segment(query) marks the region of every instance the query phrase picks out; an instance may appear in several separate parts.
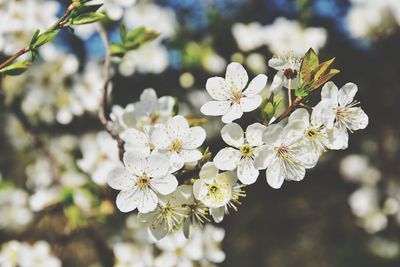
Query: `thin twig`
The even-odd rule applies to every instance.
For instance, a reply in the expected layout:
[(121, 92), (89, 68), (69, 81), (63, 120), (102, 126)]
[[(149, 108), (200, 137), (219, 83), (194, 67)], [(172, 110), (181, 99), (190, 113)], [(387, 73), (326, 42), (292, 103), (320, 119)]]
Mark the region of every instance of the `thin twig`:
[(291, 85), (292, 79), (288, 79), (288, 89), (287, 87), (288, 91), (288, 106), (291, 106), (292, 104), (291, 88)]
[(299, 107), (303, 98), (299, 96), (295, 99), (295, 100), (277, 119), (273, 121), (273, 123), (277, 123), (279, 122), (290, 115), (293, 111)]
[(106, 108), (108, 101), (109, 87), (111, 79), (110, 66), (111, 68), (111, 60), (110, 41), (105, 28), (101, 23), (98, 24), (100, 25), (99, 32), (104, 43), (106, 53), (105, 57), (104, 68), (104, 76), (103, 93), (102, 98), (100, 104), (98, 116), (100, 121), (106, 130), (118, 143), (119, 155), (120, 160), (122, 161), (124, 152), (125, 152), (124, 147), (125, 142), (121, 138), (118, 133), (113, 127), (112, 122), (109, 117), (109, 115), (106, 110)]
[[(69, 16), (76, 6), (77, 6), (78, 2), (72, 2), (65, 12), (62, 17), (55, 22), (47, 31), (51, 31), (65, 27), (66, 22), (65, 19)], [(19, 50), (13, 55), (5, 61), (4, 62), (0, 64), (0, 69), (2, 69), (8, 66), (13, 63), (16, 59), (23, 55), (27, 53), (31, 50), (29, 46)]]

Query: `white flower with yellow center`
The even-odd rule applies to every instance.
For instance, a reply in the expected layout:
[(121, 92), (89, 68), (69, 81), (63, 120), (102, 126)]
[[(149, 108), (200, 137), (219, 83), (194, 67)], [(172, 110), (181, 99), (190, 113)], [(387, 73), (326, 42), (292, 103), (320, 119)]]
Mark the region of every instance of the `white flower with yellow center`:
[(251, 81), (246, 90), (245, 88), (248, 82), (248, 76), (246, 71), (241, 64), (234, 62), (228, 65), (225, 78), (219, 77), (213, 77), (208, 79), (206, 85), (207, 91), (214, 100), (205, 103), (201, 108), (202, 113), (209, 116), (222, 116), (222, 121), (225, 123), (229, 123), (240, 118), (243, 114), (243, 112), (249, 112), (254, 110), (262, 103), (262, 97), (258, 94), (265, 88), (267, 81), (267, 76), (263, 74), (259, 74)]
[(289, 180), (298, 181), (303, 180), (305, 173), (305, 169), (314, 167), (316, 163), (316, 159), (309, 154), (312, 149), (310, 146), (305, 145), (303, 132), (299, 131), (302, 126), (302, 122), (297, 121), (287, 125), (285, 128), (280, 125), (270, 125), (264, 133), (263, 140), (266, 144), (260, 148), (259, 154), (255, 161), (255, 166), (259, 169), (263, 169), (267, 168), (266, 173), (267, 182), (272, 187), (276, 189), (281, 187), (285, 179)]
[(169, 169), (168, 158), (164, 155), (154, 153), (147, 157), (143, 156), (140, 152), (126, 152), (124, 155), (123, 160), (125, 167), (120, 167), (113, 170), (109, 175), (108, 183), (110, 187), (121, 191), (118, 195), (116, 201), (117, 207), (123, 212), (128, 212), (136, 209), (137, 208), (140, 213), (147, 213), (156, 209), (159, 200), (157, 194), (166, 195), (172, 193), (177, 187), (178, 183), (176, 177), (169, 173)]
[(204, 203), (210, 210), (211, 215), (217, 223), (223, 221), (224, 214), (228, 212), (228, 206), (236, 210), (237, 210), (236, 205), (240, 203), (238, 198), (246, 196), (243, 190), (244, 185), (237, 184), (237, 177), (235, 173), (230, 171), (221, 173), (220, 174), (218, 169), (213, 162), (207, 162), (201, 169), (199, 175), (200, 179), (196, 180), (193, 186), (193, 191), (194, 197)]
[(202, 153), (197, 148), (202, 145), (206, 137), (206, 133), (204, 129), (198, 126), (194, 127), (189, 127), (187, 120), (182, 116), (178, 115), (168, 120), (165, 128), (155, 128), (151, 134), (151, 142), (159, 152), (168, 156), (173, 171), (181, 169), (185, 163), (189, 163), (197, 161), (202, 157)]
[(258, 147), (264, 144), (262, 140), (263, 134), (267, 127), (259, 123), (255, 123), (248, 126), (245, 134), (239, 125), (235, 123), (229, 123), (222, 128), (221, 133), (223, 140), (232, 147), (228, 147), (221, 150), (217, 153), (214, 159), (214, 162), (217, 168), (221, 170), (233, 170), (237, 168), (237, 175), (239, 180), (244, 184), (251, 184), (255, 182), (260, 172), (254, 167), (254, 160), (258, 153)]
[(346, 84), (339, 90), (333, 82), (327, 82), (322, 89), (321, 94), (322, 100), (330, 101), (331, 108), (329, 113), (325, 111), (324, 115), (327, 127), (329, 128), (334, 127), (328, 131), (332, 139), (330, 149), (346, 149), (348, 145), (348, 131), (352, 132), (356, 130), (365, 129), (369, 121), (367, 114), (359, 106), (360, 102), (353, 100), (358, 90), (357, 84), (349, 83)]
[(145, 223), (148, 227), (149, 231), (153, 237), (157, 240), (164, 238), (167, 234), (175, 230), (179, 229), (183, 222), (184, 217), (187, 212), (188, 207), (184, 206), (186, 204), (186, 200), (185, 193), (186, 185), (181, 185), (172, 193), (168, 195), (159, 197), (159, 203), (156, 209), (153, 211), (145, 214), (139, 213), (138, 218), (140, 222)]

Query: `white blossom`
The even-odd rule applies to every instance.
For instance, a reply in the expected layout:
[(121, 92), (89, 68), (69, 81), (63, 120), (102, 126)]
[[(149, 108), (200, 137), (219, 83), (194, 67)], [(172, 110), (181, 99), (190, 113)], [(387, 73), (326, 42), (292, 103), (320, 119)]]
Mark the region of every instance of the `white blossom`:
[(251, 81), (246, 90), (245, 88), (248, 82), (248, 76), (246, 71), (241, 64), (234, 62), (228, 65), (225, 78), (219, 77), (214, 77), (207, 80), (206, 87), (207, 91), (214, 100), (205, 103), (201, 108), (202, 113), (209, 116), (222, 116), (222, 121), (225, 123), (229, 123), (240, 118), (243, 114), (243, 112), (249, 112), (254, 110), (262, 103), (262, 97), (258, 94), (265, 88), (267, 81), (267, 76), (263, 74), (259, 74)]
[(137, 208), (140, 213), (147, 213), (156, 209), (158, 202), (158, 198), (157, 194), (166, 195), (172, 193), (176, 188), (178, 184), (176, 177), (169, 173), (169, 167), (168, 159), (165, 155), (157, 154), (152, 154), (146, 158), (141, 153), (127, 152), (124, 155), (123, 160), (125, 167), (120, 167), (113, 170), (109, 175), (108, 183), (110, 187), (121, 191), (118, 195), (116, 201), (117, 207), (123, 212), (128, 212)]
[(268, 62), (268, 65), (278, 71), (273, 80), (270, 89), (271, 91), (280, 90), (283, 86), (287, 88), (289, 87), (289, 79), (290, 81), (290, 85), (291, 89), (297, 89), (299, 81), (298, 74), (300, 69), (302, 58), (289, 53), (285, 56), (275, 57), (271, 58)]
[(258, 147), (264, 144), (262, 140), (263, 134), (267, 127), (259, 123), (255, 123), (248, 126), (245, 134), (239, 125), (235, 123), (229, 123), (222, 128), (221, 133), (223, 140), (232, 147), (228, 147), (221, 150), (215, 155), (214, 162), (216, 167), (221, 170), (229, 170), (231, 171), (237, 169), (237, 175), (239, 180), (244, 184), (251, 184), (255, 182), (260, 172), (254, 167), (254, 160), (258, 153)]
[(202, 158), (202, 153), (197, 148), (202, 145), (206, 137), (204, 129), (198, 126), (194, 127), (190, 127), (187, 121), (183, 116), (178, 115), (167, 121), (165, 128), (155, 128), (151, 134), (151, 142), (159, 152), (168, 156), (171, 166), (174, 171), (182, 168), (184, 164), (196, 161)]

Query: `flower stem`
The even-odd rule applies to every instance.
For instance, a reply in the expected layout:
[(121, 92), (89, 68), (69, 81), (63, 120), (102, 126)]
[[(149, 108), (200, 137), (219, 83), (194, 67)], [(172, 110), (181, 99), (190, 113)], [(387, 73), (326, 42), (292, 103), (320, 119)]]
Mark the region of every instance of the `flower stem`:
[(288, 89), (287, 87), (288, 91), (288, 106), (291, 106), (292, 104), (291, 88), (291, 85), (292, 79), (288, 79)]

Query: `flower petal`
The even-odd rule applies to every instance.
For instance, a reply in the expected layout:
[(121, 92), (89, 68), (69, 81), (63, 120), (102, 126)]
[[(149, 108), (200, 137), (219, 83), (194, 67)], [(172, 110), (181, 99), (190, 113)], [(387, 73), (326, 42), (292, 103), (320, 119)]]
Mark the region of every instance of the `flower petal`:
[(226, 82), (224, 78), (220, 77), (212, 77), (207, 80), (206, 85), (206, 89), (207, 91), (213, 99), (218, 100), (227, 100), (228, 98), (228, 87)]
[(159, 193), (163, 195), (166, 195), (171, 193), (174, 192), (178, 185), (178, 182), (175, 176), (171, 174), (169, 174), (163, 177), (155, 178), (151, 179), (150, 183), (152, 188), (156, 190)]
[(225, 79), (228, 86), (232, 86), (236, 89), (239, 90), (243, 90), (247, 84), (248, 82), (248, 76), (246, 71), (242, 65), (236, 62), (231, 62), (227, 67), (227, 69)]
[(332, 101), (325, 99), (323, 99), (314, 107), (311, 116), (311, 124), (318, 127), (324, 125), (328, 128), (332, 128), (334, 123), (335, 117), (335, 115), (333, 109)]
[(142, 132), (137, 130), (133, 128), (129, 128), (122, 132), (120, 136), (125, 142), (125, 149), (128, 150), (135, 150), (141, 153), (146, 156), (150, 154), (150, 150), (148, 137)]
[(165, 129), (161, 128), (156, 128), (152, 130), (151, 135), (151, 143), (157, 148), (163, 150), (167, 150), (170, 145), (172, 140), (168, 134)]
[(244, 133), (241, 127), (236, 123), (228, 123), (222, 128), (221, 132), (221, 136), (225, 143), (226, 143), (231, 146), (238, 148), (244, 144)]
[(218, 168), (214, 165), (216, 164), (212, 162), (206, 162), (202, 167), (199, 173), (200, 180), (201, 179), (202, 179), (206, 181), (209, 181), (213, 179), (219, 172)]
[(125, 167), (132, 171), (134, 175), (139, 176), (143, 175), (146, 167), (147, 161), (145, 156), (140, 153), (133, 151), (127, 151), (129, 152), (125, 152), (123, 156), (123, 160)]
[(210, 213), (216, 223), (220, 223), (223, 219), (225, 214), (225, 206), (217, 208), (210, 208)]
[(278, 57), (272, 57), (268, 62), (268, 66), (271, 67), (276, 70), (280, 71), (284, 69), (287, 65), (287, 62), (284, 60)]
[(241, 160), (240, 161), (238, 165), (237, 172), (238, 179), (244, 184), (249, 185), (254, 183), (257, 179), (259, 175), (259, 171), (254, 167), (254, 161), (250, 158), (246, 157)]
[(243, 110), (242, 112), (241, 107), (239, 104), (234, 103), (230, 108), (228, 112), (224, 115), (222, 117), (222, 121), (225, 123), (229, 123), (235, 120), (240, 118), (243, 114)]
[(156, 209), (158, 202), (158, 198), (154, 191), (148, 188), (146, 189), (138, 191), (140, 192), (139, 197), (140, 195), (140, 201), (138, 207), (137, 207), (139, 212), (143, 213), (147, 213)]
[(221, 170), (234, 170), (237, 166), (239, 162), (241, 156), (240, 151), (230, 147), (222, 149), (218, 152), (214, 158), (214, 162), (217, 168)]
[(266, 178), (268, 183), (271, 187), (275, 189), (279, 189), (282, 185), (284, 181), (285, 177), (285, 176), (282, 169), (279, 163), (279, 159), (274, 160), (269, 166), (266, 171)]
[(273, 92), (277, 90), (279, 90), (283, 87), (284, 81), (284, 77), (282, 72), (278, 72), (274, 77), (270, 87), (270, 91)]
[(204, 115), (211, 116), (220, 116), (226, 114), (230, 109), (231, 102), (229, 101), (209, 101), (202, 106), (200, 110)]
[(169, 171), (171, 172), (176, 171), (181, 169), (184, 165), (185, 161), (184, 160), (180, 155), (175, 152), (169, 154), (169, 162), (172, 170)]
[(349, 117), (348, 125), (347, 126), (353, 131), (366, 128), (369, 122), (369, 119), (365, 112), (359, 107), (353, 107), (355, 108), (351, 108), (348, 110), (350, 114)]
[(133, 189), (125, 191), (121, 191), (117, 196), (116, 200), (116, 204), (118, 208), (121, 212), (129, 212), (137, 208), (141, 200), (140, 197), (140, 190), (136, 187)]
[(272, 147), (266, 146), (262, 146), (261, 148), (260, 146), (259, 152), (255, 159), (254, 164), (257, 169), (265, 169), (270, 165), (276, 154)]
[(179, 154), (182, 159), (183, 157), (184, 162), (187, 163), (194, 162), (202, 158), (202, 154), (199, 150), (195, 149), (193, 150), (189, 150), (183, 149)]
[(117, 190), (127, 190), (129, 189), (136, 184), (136, 182), (133, 176), (128, 173), (125, 168), (119, 167), (113, 170), (109, 173), (107, 182), (110, 187)]
[(168, 157), (162, 154), (153, 154), (148, 157), (146, 166), (145, 171), (146, 175), (150, 176), (151, 177), (161, 177), (165, 176), (168, 172), (170, 165), (169, 167), (169, 162)]
[(334, 150), (342, 150), (347, 148), (348, 146), (348, 142), (349, 136), (346, 128), (340, 128), (334, 127), (328, 131), (329, 141), (330, 139), (329, 149)]
[(250, 146), (259, 146), (263, 144), (262, 138), (264, 133), (267, 128), (266, 126), (259, 123), (254, 123), (250, 125), (249, 125), (246, 130), (246, 139)]
[(259, 95), (255, 95), (247, 97), (242, 97), (240, 100), (240, 105), (242, 112), (249, 112), (254, 110), (260, 105), (262, 101), (262, 97)]
[(289, 116), (288, 123), (298, 120), (306, 122), (306, 126), (310, 125), (309, 124), (310, 117), (309, 113), (306, 109), (302, 108), (298, 108)]
[(340, 106), (345, 106), (349, 104), (353, 101), (354, 97), (358, 90), (358, 86), (353, 83), (347, 83), (339, 90), (338, 95), (338, 101)]
[(282, 135), (283, 127), (280, 125), (274, 124), (268, 126), (263, 135), (263, 142), (269, 145), (274, 146), (280, 145), (280, 143), (282, 139)]
[(183, 116), (179, 115), (177, 115), (168, 121), (167, 126), (167, 131), (169, 135), (172, 139), (182, 139), (187, 133), (188, 128), (189, 130), (189, 125), (187, 121)]
[(196, 127), (189, 128), (187, 135), (182, 140), (184, 150), (185, 149), (195, 149), (201, 146), (203, 143), (206, 137), (206, 133), (204, 129), (201, 127), (198, 126)]
[(249, 96), (253, 95), (258, 94), (264, 89), (267, 83), (268, 78), (267, 76), (263, 74), (259, 74), (252, 80), (247, 88), (243, 93), (245, 96)]
[(336, 106), (337, 106), (338, 100), (338, 89), (336, 85), (333, 82), (329, 81), (323, 87), (321, 91), (321, 99), (326, 99), (331, 100), (333, 105)]

